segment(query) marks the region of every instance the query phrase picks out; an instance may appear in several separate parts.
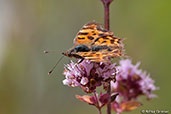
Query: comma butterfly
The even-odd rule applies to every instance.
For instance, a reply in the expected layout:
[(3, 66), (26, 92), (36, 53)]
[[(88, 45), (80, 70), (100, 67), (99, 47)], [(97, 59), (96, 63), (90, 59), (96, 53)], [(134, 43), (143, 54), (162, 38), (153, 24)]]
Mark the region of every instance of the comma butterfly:
[(81, 29), (77, 34), (74, 40), (74, 46), (70, 49), (62, 54), (66, 55), (64, 56), (79, 58), (82, 60), (86, 59), (95, 62), (108, 62), (110, 59), (111, 58), (119, 57), (123, 55), (123, 48), (122, 39), (119, 38), (113, 35), (113, 32), (106, 30), (102, 27), (102, 25), (95, 22), (90, 22), (82, 27)]

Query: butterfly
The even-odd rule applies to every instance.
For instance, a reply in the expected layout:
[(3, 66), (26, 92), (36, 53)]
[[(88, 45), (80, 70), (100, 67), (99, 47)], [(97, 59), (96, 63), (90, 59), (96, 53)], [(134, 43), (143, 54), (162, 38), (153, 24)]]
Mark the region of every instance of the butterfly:
[(76, 36), (73, 42), (74, 46), (70, 49), (62, 54), (69, 57), (74, 57), (82, 60), (86, 59), (89, 60), (93, 62), (108, 62), (110, 59), (111, 58), (119, 57), (123, 55), (123, 48), (122, 39), (119, 38), (113, 35), (113, 32), (107, 30), (102, 27), (102, 25), (93, 21), (94, 22), (89, 22), (89, 23), (84, 25), (79, 31)]

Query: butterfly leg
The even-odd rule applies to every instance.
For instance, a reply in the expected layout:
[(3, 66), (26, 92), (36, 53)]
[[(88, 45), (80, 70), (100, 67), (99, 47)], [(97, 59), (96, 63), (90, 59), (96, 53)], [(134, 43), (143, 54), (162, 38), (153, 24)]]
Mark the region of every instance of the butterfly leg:
[(84, 59), (85, 58), (81, 58), (78, 62), (79, 65)]

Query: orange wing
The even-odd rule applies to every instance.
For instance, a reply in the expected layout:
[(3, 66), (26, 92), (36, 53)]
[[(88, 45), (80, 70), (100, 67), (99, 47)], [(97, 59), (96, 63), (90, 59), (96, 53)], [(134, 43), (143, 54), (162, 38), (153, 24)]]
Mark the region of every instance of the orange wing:
[(91, 45), (96, 46), (100, 46), (98, 45), (103, 46), (117, 47), (122, 47), (122, 39), (118, 38), (119, 37), (115, 37), (112, 35), (106, 35), (98, 37), (96, 40), (95, 39)]
[[(113, 58), (118, 57), (123, 55), (123, 48), (122, 39), (118, 38), (119, 37), (115, 37), (112, 35), (103, 35), (105, 36), (100, 36), (95, 39), (91, 44), (91, 47), (92, 51), (86, 52), (78, 52), (77, 54), (81, 56), (86, 59), (88, 59), (95, 62), (106, 62), (110, 59), (108, 58)], [(93, 49), (92, 48), (96, 48), (93, 52)]]
[[(77, 55), (80, 57), (96, 62), (107, 62), (110, 58), (119, 57), (117, 56), (122, 56), (122, 47), (123, 49), (122, 41), (121, 39), (113, 36), (113, 32), (108, 31), (102, 28), (102, 25), (99, 24), (95, 22), (90, 22), (82, 27), (82, 28), (77, 34), (74, 40), (74, 46), (70, 49), (73, 50), (68, 52), (68, 53), (75, 56), (76, 57), (75, 55)], [(83, 45), (88, 46), (86, 47), (90, 49), (90, 51), (84, 51), (74, 52), (75, 47), (80, 46), (78, 45)], [(67, 54), (66, 55), (67, 57)]]
[(77, 54), (81, 56), (86, 59), (90, 60), (94, 62), (108, 62), (109, 59), (112, 58), (116, 57), (121, 56), (121, 53), (119, 49), (114, 49), (116, 50), (113, 50), (110, 52), (106, 50), (104, 50), (97, 52), (93, 51), (87, 52), (78, 52)]
[(113, 35), (113, 32), (108, 31), (102, 28), (102, 25), (97, 23), (93, 21), (94, 22), (91, 22), (83, 26), (81, 30), (78, 32), (74, 40), (74, 45), (84, 44), (85, 45), (89, 45), (96, 39), (100, 36), (109, 35)]

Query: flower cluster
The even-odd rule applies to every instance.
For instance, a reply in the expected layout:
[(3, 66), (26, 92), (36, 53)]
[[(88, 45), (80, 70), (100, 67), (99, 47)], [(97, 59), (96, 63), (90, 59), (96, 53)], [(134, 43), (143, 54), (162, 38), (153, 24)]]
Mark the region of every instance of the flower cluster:
[[(116, 67), (119, 69), (119, 72), (116, 77), (116, 83), (111, 83), (112, 88), (113, 92), (116, 92), (120, 94), (117, 96), (117, 100), (113, 103), (113, 107), (116, 112), (120, 112), (125, 111), (130, 109), (126, 108), (126, 109), (121, 108), (123, 107), (130, 106), (129, 108), (131, 109), (135, 109), (134, 108), (140, 106), (141, 103), (138, 102), (137, 99), (140, 95), (146, 95), (148, 99), (155, 97), (157, 96), (154, 94), (152, 94), (152, 91), (156, 90), (157, 88), (154, 84), (154, 80), (152, 80), (148, 74), (139, 69), (138, 68), (140, 64), (140, 62), (139, 62), (135, 65), (133, 65), (131, 60), (129, 59), (125, 59), (127, 60), (122, 60), (120, 61), (120, 65)], [(133, 108), (131, 107), (135, 107)]]
[(116, 73), (117, 72), (115, 66), (115, 64), (109, 63), (98, 63), (92, 62), (88, 60), (84, 60), (84, 61), (78, 64), (71, 61), (71, 63), (65, 66), (65, 70), (63, 74), (64, 74), (66, 78), (67, 79), (63, 80), (63, 84), (66, 85), (73, 87), (79, 86), (80, 87), (86, 92), (88, 93), (92, 93), (98, 86), (105, 85), (106, 82), (110, 82), (110, 81), (115, 79)]
[[(120, 60), (119, 65), (120, 66), (116, 66), (116, 64), (108, 63), (102, 63), (104, 62), (98, 63), (92, 62), (88, 60), (84, 60), (84, 61), (78, 64), (71, 61), (71, 63), (65, 66), (65, 70), (63, 74), (64, 74), (66, 78), (67, 79), (63, 80), (64, 85), (69, 85), (67, 86), (75, 87), (77, 86), (82, 88), (85, 92), (90, 93), (94, 92), (94, 96), (90, 96), (86, 95), (82, 96), (77, 95), (76, 97), (81, 101), (88, 103), (95, 106), (100, 110), (104, 106), (109, 103), (112, 103), (112, 108), (119, 114), (124, 111), (130, 111), (135, 109), (140, 106), (141, 106), (141, 102), (138, 101), (137, 98), (142, 95), (146, 95), (148, 99), (150, 99), (154, 97), (156, 97), (157, 96), (151, 92), (157, 89), (157, 88), (154, 84), (154, 80), (152, 80), (148, 74), (140, 69), (139, 68), (140, 62), (139, 62), (135, 65), (133, 65), (131, 60), (130, 59), (126, 59), (124, 60)], [(101, 93), (99, 97), (97, 93), (95, 93), (96, 89), (96, 87), (103, 85), (105, 88), (105, 84), (108, 84), (111, 83), (112, 94), (111, 95), (107, 93), (103, 94)], [(114, 83), (115, 79), (117, 81)]]

